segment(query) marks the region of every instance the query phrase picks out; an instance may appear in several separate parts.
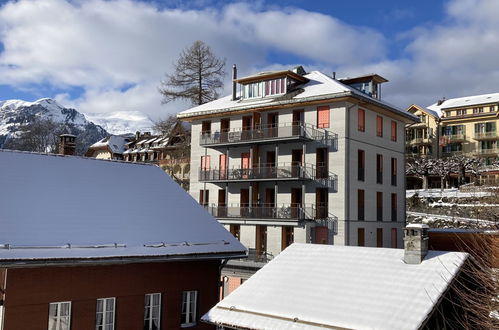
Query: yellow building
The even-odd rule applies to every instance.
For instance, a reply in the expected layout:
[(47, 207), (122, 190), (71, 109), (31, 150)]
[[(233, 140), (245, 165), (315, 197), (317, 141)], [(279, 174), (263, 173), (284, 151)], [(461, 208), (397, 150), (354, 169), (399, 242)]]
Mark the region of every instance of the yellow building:
[(413, 103), (407, 110), (409, 112), (417, 116), (420, 120), (420, 122), (410, 124), (406, 126), (406, 148), (408, 157), (438, 157), (439, 153), (438, 142), (440, 134), (439, 126), (440, 120), (438, 113), (432, 110), (421, 107)]
[[(420, 117), (421, 123), (406, 126), (407, 141), (406, 148), (409, 156), (431, 156), (436, 158), (447, 157), (460, 154), (481, 159), (486, 167), (497, 162), (499, 155), (499, 135), (497, 129), (499, 121), (499, 93), (495, 93), (441, 100), (425, 109), (414, 104), (406, 110)], [(499, 183), (499, 172), (496, 168), (490, 167), (482, 174), (481, 182)]]

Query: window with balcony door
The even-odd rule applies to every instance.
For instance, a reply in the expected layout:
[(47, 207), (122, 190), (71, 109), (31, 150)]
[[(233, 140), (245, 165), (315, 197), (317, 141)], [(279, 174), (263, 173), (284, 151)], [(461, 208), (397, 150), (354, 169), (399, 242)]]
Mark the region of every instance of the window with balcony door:
[(381, 116), (377, 116), (376, 119), (376, 134), (378, 137), (382, 137), (383, 135), (383, 118)]
[(364, 132), (365, 130), (365, 110), (363, 109), (358, 109), (358, 131)]
[(376, 192), (376, 220), (379, 221), (383, 221), (383, 193), (381, 192)]
[(358, 210), (358, 220), (361, 221), (365, 220), (365, 191), (361, 189), (358, 190), (357, 198)]
[(317, 127), (320, 128), (329, 128), (330, 124), (329, 125), (330, 111), (330, 107), (328, 106), (321, 106), (317, 107)]
[(397, 158), (391, 158), (391, 185), (393, 186), (397, 186)]
[[(57, 302), (49, 304), (49, 311), (48, 330), (70, 330), (71, 316), (71, 301), (65, 302)], [(0, 322), (0, 328), (2, 325)]]
[(381, 154), (377, 154), (376, 157), (376, 183), (381, 184), (383, 183), (383, 157)]
[(358, 180), (360, 181), (364, 181), (365, 179), (365, 154), (364, 150), (358, 150)]
[(160, 330), (161, 302), (161, 293), (154, 293), (145, 295), (144, 312), (144, 330)]
[(189, 327), (193, 326), (197, 324), (197, 303), (198, 291), (192, 290), (194, 291), (183, 291), (182, 296), (181, 320), (181, 328)]
[(395, 141), (397, 141), (397, 123), (395, 121), (391, 121), (391, 141), (397, 142)]

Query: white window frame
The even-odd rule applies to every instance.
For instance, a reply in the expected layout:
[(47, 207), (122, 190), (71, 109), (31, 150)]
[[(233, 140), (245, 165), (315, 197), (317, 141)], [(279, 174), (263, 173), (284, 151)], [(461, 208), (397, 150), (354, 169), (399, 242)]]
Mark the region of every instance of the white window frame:
[[(107, 325), (112, 325), (112, 330), (116, 329), (115, 328), (116, 308), (116, 298), (114, 297), (111, 297), (107, 298), (101, 298), (97, 299), (96, 308), (96, 330), (105, 330)], [(102, 324), (97, 324), (97, 320), (98, 320), (97, 316), (98, 314), (102, 314)], [(107, 319), (107, 314), (108, 312), (112, 312), (113, 314), (111, 322)], [(107, 303), (108, 301), (112, 301), (112, 310), (108, 310), (107, 307)], [(102, 301), (102, 310), (100, 311), (97, 309), (99, 300), (100, 301)]]
[[(69, 330), (71, 327), (71, 301), (65, 301), (61, 302), (57, 302), (49, 303), (49, 308), (48, 329), (51, 330), (53, 327), (53, 322), (55, 322), (56, 328), (56, 330), (65, 330), (62, 326), (62, 322), (63, 318), (67, 318), (67, 329)], [(68, 305), (68, 315), (61, 315), (61, 307), (64, 305)], [(50, 308), (53, 306), (57, 307), (56, 308), (56, 312), (55, 319), (52, 319), (50, 313)]]
[(193, 326), (197, 324), (197, 304), (198, 290), (192, 290), (190, 291), (183, 291), (182, 295), (181, 322), (182, 320), (181, 326), (182, 328), (189, 327)]
[[(156, 318), (153, 317), (153, 308), (157, 308), (158, 313), (157, 314), (157, 319), (158, 329), (161, 329), (161, 293), (153, 293), (149, 294), (145, 294), (144, 316), (144, 330), (146, 325), (146, 321), (150, 322), (147, 330), (153, 330), (153, 325), (152, 321)], [(158, 304), (154, 306), (154, 297), (158, 297)], [(149, 307), (149, 311), (147, 311), (148, 306)]]

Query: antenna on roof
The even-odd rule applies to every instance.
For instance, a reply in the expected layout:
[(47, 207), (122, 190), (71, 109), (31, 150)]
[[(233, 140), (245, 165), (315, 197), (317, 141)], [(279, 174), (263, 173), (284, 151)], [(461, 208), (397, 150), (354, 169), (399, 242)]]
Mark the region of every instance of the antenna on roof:
[(237, 69), (236, 64), (234, 64), (232, 70), (232, 101), (236, 100), (236, 81), (235, 81), (237, 78)]

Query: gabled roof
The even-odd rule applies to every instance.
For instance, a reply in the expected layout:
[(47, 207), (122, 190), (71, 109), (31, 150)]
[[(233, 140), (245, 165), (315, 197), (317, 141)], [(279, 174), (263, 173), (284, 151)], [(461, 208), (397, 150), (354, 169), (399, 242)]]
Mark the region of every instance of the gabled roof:
[(70, 263), (85, 262), (121, 262), (133, 259), (148, 260), (206, 258), (224, 258), (245, 255), (246, 248), (236, 239), (187, 193), (157, 166), (86, 158), (19, 152), (0, 150), (0, 266), (66, 262)]
[(202, 320), (228, 327), (248, 329), (309, 329), (330, 328), (353, 329), (418, 329), (430, 314), (438, 301), (460, 269), (467, 257), (467, 253), (430, 251), (421, 264), (405, 264), (403, 260), (404, 249), (398, 249), (302, 244), (294, 243), (203, 316)]
[(117, 154), (123, 154), (125, 145), (126, 143), (130, 142), (130, 138), (122, 136), (116, 135), (111, 135), (102, 139), (90, 146), (88, 152), (87, 150), (87, 154), (88, 156), (92, 149), (100, 148), (104, 147), (108, 147), (111, 152)]
[(407, 108), (407, 111), (409, 111), (412, 109), (418, 110), (423, 112), (437, 119), (439, 118), (439, 114), (435, 111), (427, 108), (422, 107), (416, 104), (413, 104)]
[(482, 105), (487, 104), (499, 103), (499, 93), (492, 93), (490, 94), (485, 94), (472, 96), (468, 96), (448, 99), (444, 101), (440, 105), (437, 103), (431, 105), (427, 108), (437, 111), (453, 108), (466, 107)]
[(181, 112), (176, 116), (181, 119), (212, 114), (241, 111), (251, 109), (265, 109), (265, 107), (292, 105), (296, 104), (298, 106), (302, 103), (313, 101), (327, 100), (344, 97), (351, 96), (361, 100), (384, 108), (392, 112), (405, 117), (410, 121), (418, 121), (417, 117), (384, 101), (370, 97), (370, 96), (356, 89), (342, 83), (318, 71), (313, 71), (303, 76), (310, 81), (297, 87), (301, 89), (291, 97), (283, 99), (282, 95), (275, 97), (270, 97), (249, 99), (239, 100), (241, 99), (232, 100), (231, 95), (203, 104)]

